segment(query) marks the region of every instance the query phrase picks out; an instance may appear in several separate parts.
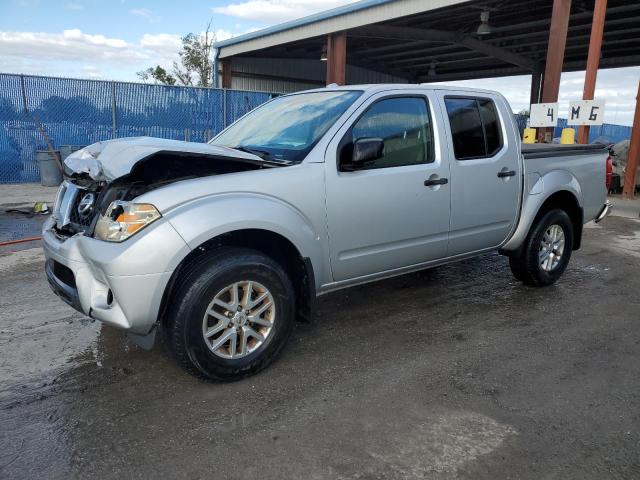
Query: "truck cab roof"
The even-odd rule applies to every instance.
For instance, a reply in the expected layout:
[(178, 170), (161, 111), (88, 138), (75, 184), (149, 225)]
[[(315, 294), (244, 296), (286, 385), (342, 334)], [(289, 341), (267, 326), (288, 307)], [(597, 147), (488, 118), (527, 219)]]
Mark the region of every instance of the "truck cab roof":
[[(325, 87), (309, 90), (305, 90), (304, 92), (346, 90), (352, 91), (357, 90), (363, 91), (369, 93), (375, 93), (396, 90), (419, 89), (423, 89), (427, 91), (440, 90), (452, 90), (477, 94), (478, 93), (489, 94), (503, 96), (497, 92), (490, 90), (477, 88), (465, 87), (434, 83), (407, 84), (395, 83), (389, 83), (387, 84), (367, 84), (345, 85), (341, 86), (337, 85), (329, 85)], [(296, 92), (291, 94), (302, 93), (302, 92)]]

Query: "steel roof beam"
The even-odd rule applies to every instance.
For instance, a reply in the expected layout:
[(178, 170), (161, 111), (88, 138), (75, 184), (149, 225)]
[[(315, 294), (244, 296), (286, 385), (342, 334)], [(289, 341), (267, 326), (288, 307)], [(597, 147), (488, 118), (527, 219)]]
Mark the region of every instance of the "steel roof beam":
[[(626, 29), (617, 33), (616, 31), (608, 32), (608, 39), (603, 42), (604, 47), (622, 44), (633, 43), (640, 45), (640, 41), (634, 36), (629, 36), (625, 38), (610, 38), (617, 34), (637, 34), (640, 29)], [(405, 64), (409, 64), (415, 67), (415, 62), (420, 61), (436, 56), (428, 51), (414, 51), (410, 57), (404, 56), (400, 59), (390, 59), (385, 62), (389, 64), (400, 67)], [(536, 48), (529, 51), (529, 55), (543, 55), (546, 51), (546, 40), (513, 46), (519, 48), (540, 47), (544, 48)], [(444, 53), (441, 60), (433, 59), (439, 64), (446, 63), (457, 57), (465, 57), (469, 55), (469, 51), (457, 51)], [(585, 50), (585, 45), (579, 42), (580, 38), (568, 39), (565, 51)], [(590, 38), (587, 34), (586, 39)]]
[[(520, 48), (535, 45), (546, 45), (548, 41), (548, 32), (543, 30), (539, 32), (531, 32), (505, 37), (492, 38), (485, 42), (500, 48)], [(390, 53), (377, 56), (380, 59), (394, 58), (397, 62), (404, 58), (408, 61), (412, 61), (416, 54), (427, 56), (439, 51), (450, 49), (450, 47), (436, 47), (407, 51), (413, 44), (405, 44), (382, 47), (377, 51), (398, 49), (402, 52)], [(606, 24), (607, 31), (606, 36), (632, 32), (636, 31), (635, 29), (627, 30), (611, 30), (610, 26), (628, 23), (637, 23), (638, 18), (627, 18), (609, 21)], [(590, 28), (590, 25), (569, 26), (569, 33), (568, 42), (573, 43), (578, 39), (582, 40), (590, 38), (589, 34), (577, 36), (571, 34), (577, 30), (582, 30)], [(520, 38), (530, 38), (532, 37), (541, 37), (540, 40), (506, 46), (495, 45), (498, 43)], [(414, 43), (425, 45), (431, 43), (430, 41), (422, 41)], [(368, 50), (363, 50), (368, 54), (375, 53), (376, 49)], [(349, 35), (356, 38), (360, 35)]]
[(430, 29), (421, 29), (405, 27), (379, 26), (371, 26), (363, 29), (365, 33), (374, 34), (377, 36), (397, 39), (422, 40), (431, 40), (460, 45), (483, 54), (529, 70), (535, 70), (538, 65), (535, 61), (523, 56), (519, 55), (468, 36), (462, 36), (452, 32)]
[[(506, 76), (524, 75), (531, 74), (527, 70), (517, 67), (509, 67), (489, 66), (485, 69), (470, 71), (462, 66), (459, 70), (441, 73), (437, 73), (436, 78), (428, 77), (426, 68), (417, 75), (419, 81), (426, 82), (435, 80), (438, 82), (487, 78)], [(631, 55), (625, 56), (620, 56), (616, 58), (603, 58), (600, 62), (600, 68), (614, 68), (638, 65), (640, 62), (640, 55)], [(563, 71), (568, 72), (581, 71), (585, 69), (586, 60), (567, 60), (564, 65)]]
[(435, 78), (429, 77), (426, 74), (418, 76), (420, 82), (439, 82), (463, 80), (471, 80), (475, 79), (508, 76), (529, 74), (531, 73), (519, 67), (511, 67), (497, 68), (491, 67), (483, 70), (478, 70), (471, 72), (464, 70), (457, 72), (453, 72), (445, 74), (437, 74)]

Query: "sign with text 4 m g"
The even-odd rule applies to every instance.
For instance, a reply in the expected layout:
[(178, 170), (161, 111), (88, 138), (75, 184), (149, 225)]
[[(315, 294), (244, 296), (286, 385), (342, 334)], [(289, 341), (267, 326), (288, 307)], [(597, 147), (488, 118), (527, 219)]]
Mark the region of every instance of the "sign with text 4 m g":
[(603, 125), (605, 100), (582, 100), (580, 101), (570, 102), (568, 114), (568, 125)]
[(530, 127), (554, 127), (557, 125), (558, 117), (558, 103), (540, 103), (536, 104), (531, 104), (530, 109), (530, 117), (529, 121)]

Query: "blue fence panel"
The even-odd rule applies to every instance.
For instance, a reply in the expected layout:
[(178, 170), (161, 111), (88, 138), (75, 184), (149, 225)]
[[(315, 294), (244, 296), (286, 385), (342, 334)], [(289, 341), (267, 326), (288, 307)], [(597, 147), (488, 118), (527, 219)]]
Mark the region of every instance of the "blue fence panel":
[[(627, 126), (608, 124), (606, 123), (600, 126), (591, 126), (589, 132), (589, 142), (603, 139), (611, 143), (616, 143), (630, 138), (631, 134), (631, 127)], [(563, 129), (568, 127), (568, 123), (567, 119), (559, 118), (557, 125), (554, 129), (553, 138), (559, 138)], [(515, 114), (515, 118), (520, 132), (521, 138), (527, 124), (528, 118), (526, 115)], [(576, 129), (576, 138), (578, 127), (571, 127)]]
[(256, 107), (276, 96), (276, 94), (272, 94), (261, 92), (225, 90), (226, 100), (225, 104), (226, 108), (226, 121), (225, 126), (229, 125)]
[[(200, 142), (206, 141), (249, 111), (279, 94), (259, 92), (170, 86), (5, 74), (0, 74), (0, 183), (39, 182), (39, 172), (35, 158), (36, 150), (47, 148), (45, 140), (36, 125), (38, 119), (56, 149), (63, 145), (85, 145), (113, 138), (136, 136), (151, 136)], [(630, 137), (631, 127), (605, 124), (590, 129), (590, 141), (603, 137), (614, 143)], [(526, 117), (515, 115), (521, 134), (526, 124)], [(558, 137), (567, 120), (560, 119), (553, 136)]]
[(33, 156), (36, 149), (47, 149), (46, 141), (37, 126), (38, 121), (56, 149), (63, 145), (85, 145), (112, 138), (111, 107), (112, 101), (109, 83), (87, 80), (36, 77), (24, 76), (25, 90), (30, 121), (24, 123), (20, 134), (21, 142), (27, 146), (23, 151), (23, 165), (25, 165), (25, 177), (32, 181), (39, 179), (38, 167)]
[(203, 142), (209, 139), (223, 128), (223, 94), (221, 90), (127, 83), (115, 85), (116, 97), (116, 128), (118, 137), (147, 136)]
[(589, 136), (589, 141), (591, 142), (599, 138), (605, 139), (612, 143), (616, 143), (623, 140), (630, 139), (632, 129), (630, 126), (626, 126), (610, 124), (605, 124), (600, 126), (590, 127)]
[(59, 78), (6, 74), (0, 74), (0, 183), (39, 182), (39, 172), (35, 157), (36, 150), (47, 149), (45, 140), (36, 125), (37, 119), (57, 150), (62, 145), (86, 145), (107, 139), (135, 136), (150, 136), (199, 142), (207, 141), (244, 114), (273, 97), (276, 94), (229, 90)]
[[(589, 130), (589, 143), (593, 142), (596, 140), (603, 140), (609, 143), (616, 143), (623, 140), (629, 139), (631, 135), (631, 127), (627, 126), (608, 124), (606, 123), (600, 126), (591, 126)], [(569, 127), (567, 119), (559, 118), (558, 123), (554, 131), (554, 138), (561, 136), (562, 129)], [(578, 127), (574, 126), (573, 127), (577, 133)]]
[(34, 181), (39, 180), (39, 172), (34, 166), (34, 150), (33, 131), (35, 127), (31, 118), (26, 112), (26, 104), (22, 93), (23, 87), (20, 76), (14, 76), (0, 75), (0, 183), (14, 183)]

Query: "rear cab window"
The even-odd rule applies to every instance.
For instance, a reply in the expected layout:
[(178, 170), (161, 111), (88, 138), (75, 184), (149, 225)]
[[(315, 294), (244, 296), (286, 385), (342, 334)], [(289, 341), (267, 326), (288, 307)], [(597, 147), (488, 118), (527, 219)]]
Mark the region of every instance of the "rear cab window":
[(444, 100), (450, 125), (455, 157), (458, 160), (468, 160), (492, 157), (503, 147), (503, 141), (501, 128), (496, 106), (493, 100), (487, 98), (446, 96)]

